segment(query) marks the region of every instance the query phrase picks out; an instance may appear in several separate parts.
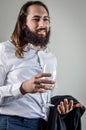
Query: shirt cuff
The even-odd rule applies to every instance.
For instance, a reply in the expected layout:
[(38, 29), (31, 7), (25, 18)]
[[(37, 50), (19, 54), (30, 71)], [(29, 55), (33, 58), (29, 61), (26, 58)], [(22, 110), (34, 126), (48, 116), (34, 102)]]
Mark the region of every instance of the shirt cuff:
[(17, 98), (20, 97), (24, 96), (23, 95), (20, 90), (20, 87), (22, 83), (17, 83), (13, 85), (12, 90), (12, 95)]

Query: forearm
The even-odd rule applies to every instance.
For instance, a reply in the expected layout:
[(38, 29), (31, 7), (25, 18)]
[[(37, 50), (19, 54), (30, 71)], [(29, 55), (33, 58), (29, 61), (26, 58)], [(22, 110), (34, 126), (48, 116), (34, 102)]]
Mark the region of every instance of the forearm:
[(21, 83), (15, 83), (17, 84), (3, 86), (0, 86), (0, 105), (3, 105), (11, 102), (16, 99), (21, 98), (23, 96), (21, 92), (20, 93), (20, 89)]

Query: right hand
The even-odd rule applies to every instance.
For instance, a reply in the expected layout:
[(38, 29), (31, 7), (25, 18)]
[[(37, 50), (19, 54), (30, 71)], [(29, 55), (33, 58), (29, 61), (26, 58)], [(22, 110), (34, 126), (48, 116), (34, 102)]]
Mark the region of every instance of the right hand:
[[(39, 92), (42, 93), (47, 91), (45, 90), (52, 90), (52, 85), (54, 84), (55, 84), (55, 82), (51, 80), (50, 80), (47, 78), (44, 77), (49, 77), (52, 75), (49, 73), (42, 73), (40, 74), (36, 74), (38, 75), (34, 76), (30, 79), (23, 82), (20, 88), (21, 93), (23, 94), (30, 93), (34, 93)], [(46, 85), (49, 84), (51, 85), (51, 86)]]

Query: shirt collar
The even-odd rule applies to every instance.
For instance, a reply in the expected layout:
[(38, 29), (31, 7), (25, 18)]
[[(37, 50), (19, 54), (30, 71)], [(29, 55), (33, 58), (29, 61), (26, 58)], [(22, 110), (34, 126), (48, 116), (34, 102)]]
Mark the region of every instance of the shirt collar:
[(24, 51), (28, 51), (32, 49), (32, 50), (36, 51), (36, 52), (41, 51), (47, 52), (48, 50), (48, 48), (47, 47), (43, 48), (39, 48), (36, 50), (32, 44), (30, 43), (28, 43), (26, 47), (25, 46)]

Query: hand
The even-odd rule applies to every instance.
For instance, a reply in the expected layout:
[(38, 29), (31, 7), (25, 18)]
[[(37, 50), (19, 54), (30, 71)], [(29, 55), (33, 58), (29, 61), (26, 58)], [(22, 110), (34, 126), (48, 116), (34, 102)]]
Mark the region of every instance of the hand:
[[(46, 91), (47, 90), (52, 90), (52, 87), (50, 87), (54, 84), (56, 83), (54, 81), (50, 80), (47, 78), (44, 77), (49, 77), (52, 75), (49, 73), (42, 73), (40, 74), (39, 74), (35, 76), (34, 76), (30, 79), (26, 81), (23, 82), (20, 88), (20, 90), (22, 94), (29, 93), (34, 93), (38, 92), (42, 93)], [(46, 85), (48, 84), (51, 85), (51, 86)]]
[(59, 105), (57, 107), (58, 112), (61, 114), (66, 114), (73, 110), (74, 108), (83, 107), (83, 105), (79, 103), (75, 104), (74, 103), (73, 99), (72, 101), (71, 99), (68, 103), (68, 99), (65, 98), (63, 102), (62, 100)]

